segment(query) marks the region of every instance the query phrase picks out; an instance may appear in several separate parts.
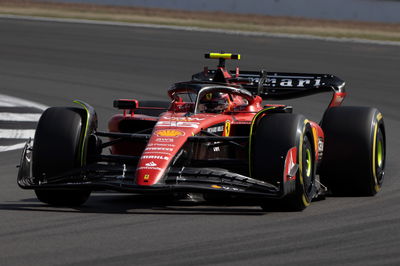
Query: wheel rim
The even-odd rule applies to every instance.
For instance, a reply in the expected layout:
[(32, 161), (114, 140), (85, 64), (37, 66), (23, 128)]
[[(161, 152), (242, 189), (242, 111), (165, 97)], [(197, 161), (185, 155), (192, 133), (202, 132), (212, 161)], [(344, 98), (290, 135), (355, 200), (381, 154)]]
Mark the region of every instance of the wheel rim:
[(314, 180), (313, 173), (313, 158), (312, 153), (311, 144), (309, 141), (308, 137), (304, 137), (303, 144), (303, 149), (302, 156), (303, 154), (302, 167), (302, 182), (304, 194), (303, 195), (303, 203), (307, 206), (309, 205), (313, 196), (313, 184)]
[(377, 166), (380, 168), (382, 168), (383, 164), (383, 159), (384, 161), (383, 156), (384, 158), (383, 153), (384, 153), (383, 150), (383, 143), (381, 139), (379, 139), (377, 145)]
[(312, 167), (312, 159), (311, 152), (308, 148), (306, 151), (306, 175), (309, 176), (311, 175)]

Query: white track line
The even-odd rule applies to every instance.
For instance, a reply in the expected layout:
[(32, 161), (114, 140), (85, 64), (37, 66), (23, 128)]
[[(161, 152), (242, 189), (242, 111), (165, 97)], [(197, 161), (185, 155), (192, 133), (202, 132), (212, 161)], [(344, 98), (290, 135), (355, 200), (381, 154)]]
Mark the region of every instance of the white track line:
[(9, 121), (28, 122), (34, 122), (38, 121), (41, 115), (41, 114), (20, 113), (11, 113), (7, 112), (1, 113), (0, 111), (0, 122), (3, 121)]
[(25, 139), (34, 138), (35, 130), (33, 129), (0, 129), (0, 138), (7, 139)]
[(14, 102), (15, 101), (10, 100), (8, 96), (4, 95), (0, 95), (0, 106), (10, 107), (14, 107), (16, 106)]
[(40, 17), (26, 16), (12, 15), (0, 14), (0, 18), (13, 19), (28, 20), (50, 22), (73, 23), (116, 26), (137, 27), (157, 29), (165, 29), (185, 31), (204, 32), (217, 33), (233, 35), (256, 36), (264, 37), (285, 38), (295, 39), (316, 40), (335, 42), (354, 43), (395, 46), (400, 46), (400, 42), (390, 41), (369, 40), (354, 38), (352, 38), (319, 37), (319, 36), (295, 34), (281, 34), (261, 32), (239, 31), (234, 30), (212, 29), (208, 29), (196, 27), (180, 26), (163, 25), (139, 23), (118, 22), (93, 20), (77, 19), (53, 18)]
[(4, 99), (0, 99), (0, 106), (5, 107), (15, 107), (15, 105), (11, 103), (4, 101), (2, 100)]
[(7, 106), (7, 107), (11, 106), (28, 107), (32, 107), (37, 108), (41, 110), (45, 110), (47, 107), (47, 106), (34, 102), (11, 96), (2, 94), (0, 94), (0, 106)]
[(25, 145), (25, 143), (18, 143), (18, 144), (7, 146), (0, 146), (0, 152), (11, 151), (11, 150), (22, 149)]
[[(5, 107), (32, 107), (42, 111), (49, 107), (35, 102), (34, 102), (7, 95), (0, 94), (0, 106)], [(35, 129), (0, 129), (0, 139), (21, 139), (22, 142), (25, 139), (34, 138)], [(41, 115), (37, 113), (16, 113), (4, 112), (0, 114), (0, 121), (33, 122), (38, 121)], [(0, 152), (4, 152), (14, 150), (21, 149), (25, 146), (25, 142), (15, 144), (11, 145), (0, 145)]]

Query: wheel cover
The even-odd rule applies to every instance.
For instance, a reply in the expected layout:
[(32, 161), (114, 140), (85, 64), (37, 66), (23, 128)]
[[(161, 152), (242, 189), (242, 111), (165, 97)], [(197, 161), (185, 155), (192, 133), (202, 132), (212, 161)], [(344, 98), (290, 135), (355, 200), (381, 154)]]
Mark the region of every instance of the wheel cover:
[(374, 144), (373, 163), (373, 170), (375, 185), (375, 191), (379, 191), (383, 181), (385, 162), (385, 140), (381, 129), (377, 125), (376, 130), (376, 135)]

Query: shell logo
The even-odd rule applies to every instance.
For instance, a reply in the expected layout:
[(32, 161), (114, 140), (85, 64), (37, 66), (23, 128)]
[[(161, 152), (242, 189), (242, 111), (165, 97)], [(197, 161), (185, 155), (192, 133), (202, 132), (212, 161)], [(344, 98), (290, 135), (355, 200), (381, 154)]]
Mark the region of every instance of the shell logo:
[(182, 131), (178, 130), (164, 129), (166, 130), (158, 130), (153, 133), (159, 137), (176, 137), (183, 136), (186, 134)]

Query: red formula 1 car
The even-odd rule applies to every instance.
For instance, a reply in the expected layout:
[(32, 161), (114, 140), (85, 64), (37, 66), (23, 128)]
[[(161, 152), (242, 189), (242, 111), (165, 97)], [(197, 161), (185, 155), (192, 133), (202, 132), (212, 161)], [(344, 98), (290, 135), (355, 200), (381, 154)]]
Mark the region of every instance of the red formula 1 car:
[[(126, 192), (183, 195), (189, 193), (198, 193), (206, 198), (232, 198), (247, 199), (267, 209), (276, 204), (292, 210), (304, 210), (313, 199), (329, 191), (335, 194), (374, 195), (380, 190), (383, 181), (385, 161), (385, 130), (382, 115), (377, 109), (366, 107), (340, 107), (345, 95), (344, 82), (335, 76), (327, 74), (308, 74), (247, 71), (228, 71), (225, 67), (225, 59), (240, 59), (240, 55), (211, 53), (205, 58), (220, 59), (216, 70), (208, 70), (193, 75), (191, 81), (176, 83), (168, 91), (169, 101), (140, 101), (132, 99), (115, 100), (113, 105), (124, 113), (114, 115), (109, 122), (109, 132), (97, 131), (97, 117), (94, 109), (86, 103), (76, 101), (81, 107), (53, 107), (46, 110), (39, 121), (33, 144), (28, 142), (23, 152), (18, 175), (18, 186), (27, 189), (34, 189), (39, 200), (52, 205), (79, 205), (84, 203), (92, 191), (111, 190)], [(319, 124), (292, 112), (292, 106), (263, 104), (262, 100), (288, 99), (321, 92), (333, 92), (333, 97)]]

